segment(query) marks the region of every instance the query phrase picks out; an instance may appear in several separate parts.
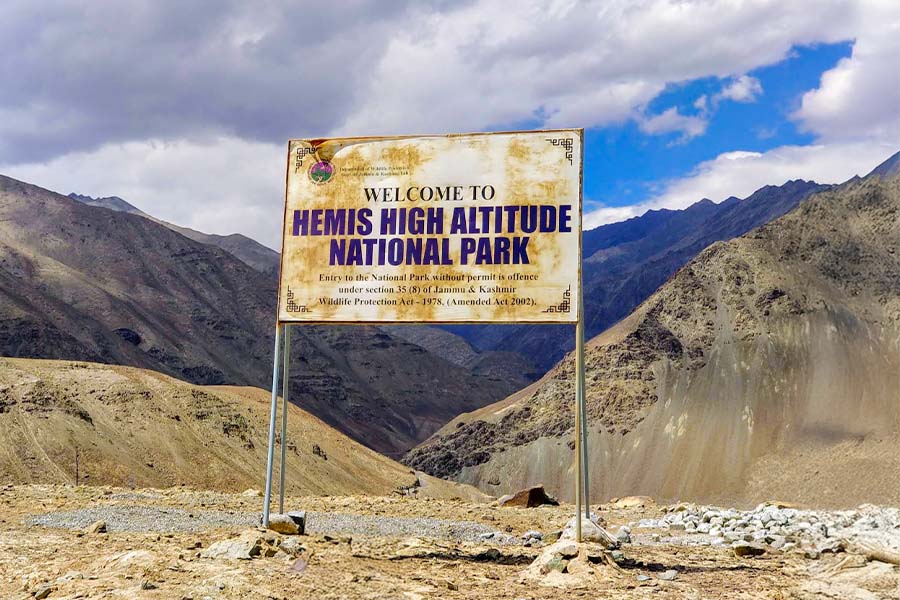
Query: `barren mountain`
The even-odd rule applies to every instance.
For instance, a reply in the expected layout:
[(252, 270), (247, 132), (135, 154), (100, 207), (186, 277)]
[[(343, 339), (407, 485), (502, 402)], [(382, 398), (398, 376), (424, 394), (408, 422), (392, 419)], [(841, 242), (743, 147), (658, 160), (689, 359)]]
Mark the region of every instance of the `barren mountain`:
[[(625, 494), (644, 494), (667, 498), (748, 502), (775, 497), (822, 505), (900, 501), (900, 484), (884, 475), (900, 468), (900, 177), (900, 156), (895, 156), (868, 176), (815, 195), (785, 216), (730, 242), (714, 244), (683, 268), (627, 318), (591, 341), (585, 353), (592, 475), (591, 489), (596, 499)], [(573, 360), (570, 354), (537, 383), (496, 404), (457, 419), (407, 456), (407, 464), (499, 493), (540, 481), (565, 498), (572, 495)]]
[[(788, 212), (809, 195), (830, 188), (811, 181), (793, 180), (779, 186), (765, 186), (743, 200), (731, 197), (717, 204), (706, 198), (683, 210), (651, 210), (641, 216), (584, 232), (583, 243), (586, 334), (593, 337), (625, 317), (681, 267), (712, 243), (737, 237)], [(546, 371), (574, 347), (573, 327), (537, 325), (447, 326), (447, 329), (462, 336), (478, 349), (516, 352), (535, 362), (541, 372)]]
[[(94, 207), (13, 179), (0, 177), (0, 356), (74, 359), (151, 368), (194, 383), (269, 386), (274, 327), (276, 280), (270, 275), (260, 273), (221, 249), (195, 241), (142, 216)], [(472, 410), (504, 396), (513, 388), (506, 382), (478, 375), (373, 327), (303, 327), (294, 328), (292, 400), (343, 432), (380, 451), (399, 455), (462, 411)]]
[(96, 198), (71, 192), (69, 197), (80, 202), (93, 206), (139, 215), (157, 222), (197, 242), (222, 248), (255, 269), (277, 278), (280, 259), (279, 253), (242, 234), (221, 235), (204, 233), (190, 228), (180, 226), (157, 218), (142, 211), (121, 198), (116, 196)]
[[(422, 325), (380, 326), (392, 336), (420, 346), (429, 352), (454, 364), (465, 367), (475, 375), (483, 375), (497, 382), (501, 382), (511, 390), (522, 388), (537, 379), (543, 371), (535, 366), (534, 362), (519, 353), (500, 351), (480, 351), (475, 349), (462, 337), (438, 327)], [(224, 236), (204, 233), (164, 221), (146, 213), (117, 196), (95, 198), (70, 192), (69, 197), (86, 204), (142, 216), (161, 224), (195, 241), (223, 249), (255, 269), (277, 279), (280, 263), (280, 254), (248, 237), (238, 234)]]
[[(267, 391), (252, 387), (194, 386), (155, 372), (133, 368), (76, 362), (0, 358), (0, 473), (3, 483), (76, 483), (76, 452), (78, 484), (167, 487), (183, 484), (200, 489), (235, 491), (263, 487), (270, 397)], [(304, 410), (291, 405), (288, 419), (286, 488), (291, 494), (328, 495), (360, 494), (387, 495), (404, 488), (417, 489), (416, 473), (344, 436)], [(478, 494), (466, 486), (425, 478), (429, 494), (475, 498)]]
[(463, 337), (437, 326), (419, 325), (387, 325), (380, 328), (396, 337), (409, 341), (453, 363), (466, 368), (475, 374), (482, 375), (494, 380), (506, 382), (518, 389), (527, 386), (538, 378), (541, 374), (533, 362), (520, 353), (499, 351), (479, 351), (472, 347)]

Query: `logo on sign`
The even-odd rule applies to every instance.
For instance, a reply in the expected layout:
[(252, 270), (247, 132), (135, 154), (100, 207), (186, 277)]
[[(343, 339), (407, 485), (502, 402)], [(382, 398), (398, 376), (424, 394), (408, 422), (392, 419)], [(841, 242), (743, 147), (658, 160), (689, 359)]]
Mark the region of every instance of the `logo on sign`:
[(309, 179), (318, 185), (325, 184), (333, 178), (335, 171), (334, 166), (328, 161), (323, 160), (312, 165), (309, 170)]

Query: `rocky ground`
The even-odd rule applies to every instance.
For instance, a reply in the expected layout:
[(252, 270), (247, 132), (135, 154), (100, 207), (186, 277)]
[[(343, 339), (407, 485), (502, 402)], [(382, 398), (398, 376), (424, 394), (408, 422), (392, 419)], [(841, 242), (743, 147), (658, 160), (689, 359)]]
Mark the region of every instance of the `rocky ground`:
[(900, 568), (893, 563), (900, 552), (900, 515), (897, 510), (865, 506), (853, 511), (821, 512), (768, 503), (750, 512), (690, 505), (658, 507), (649, 499), (631, 498), (593, 508), (622, 543), (614, 552), (589, 544), (580, 547), (555, 538), (571, 516), (571, 506), (522, 508), (410, 497), (289, 497), (286, 507), (307, 510), (307, 536), (284, 536), (255, 528), (262, 499), (254, 493), (232, 494), (175, 488), (164, 490), (32, 485), (0, 488), (0, 598), (173, 598), (177, 599), (296, 598), (608, 598), (900, 598)]

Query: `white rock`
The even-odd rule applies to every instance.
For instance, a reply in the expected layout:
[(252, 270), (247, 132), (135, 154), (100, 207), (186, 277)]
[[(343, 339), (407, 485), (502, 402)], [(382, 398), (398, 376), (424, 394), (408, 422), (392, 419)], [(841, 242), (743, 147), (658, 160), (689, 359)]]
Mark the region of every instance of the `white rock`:
[(228, 559), (249, 560), (260, 555), (263, 543), (257, 531), (251, 531), (243, 534), (239, 537), (221, 541), (214, 543), (201, 553), (201, 558), (220, 559), (224, 558)]
[[(619, 543), (616, 538), (592, 521), (582, 519), (582, 541), (598, 543), (609, 549), (613, 549), (618, 547)], [(564, 529), (560, 539), (565, 540), (576, 540), (576, 520), (574, 516), (569, 521)]]

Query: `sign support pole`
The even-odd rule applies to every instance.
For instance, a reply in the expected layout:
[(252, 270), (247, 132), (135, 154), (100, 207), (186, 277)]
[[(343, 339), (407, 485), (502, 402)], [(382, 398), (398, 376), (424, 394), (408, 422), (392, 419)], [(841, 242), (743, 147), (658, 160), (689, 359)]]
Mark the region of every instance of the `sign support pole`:
[(583, 371), (583, 317), (579, 312), (579, 318), (576, 325), (576, 353), (575, 358), (576, 384), (575, 395), (576, 405), (574, 413), (575, 419), (575, 460), (576, 482), (575, 496), (576, 512), (575, 518), (576, 524), (576, 541), (580, 543), (582, 539), (582, 496), (584, 479), (583, 478), (583, 455), (582, 448), (583, 444), (582, 433), (582, 415), (581, 406), (583, 400), (580, 375)]
[(580, 414), (582, 466), (584, 512), (586, 519), (591, 520), (590, 509), (588, 445), (588, 421), (586, 405), (585, 386), (584, 343), (584, 333), (583, 316), (584, 312), (583, 293), (579, 284), (579, 313), (580, 317), (577, 327), (576, 340), (578, 363), (576, 385), (576, 397)]
[(276, 424), (278, 392), (278, 383), (280, 360), (280, 350), (281, 342), (282, 326), (279, 322), (276, 326), (273, 372), (271, 406), (269, 428), (266, 479), (263, 518), (263, 527), (268, 527), (269, 519), (271, 497), (274, 454), (275, 432)]
[(279, 496), (279, 513), (284, 513), (285, 480), (286, 468), (286, 445), (289, 386), (290, 354), (291, 324), (284, 324), (284, 342), (282, 376), (282, 405), (281, 438), (280, 475)]

